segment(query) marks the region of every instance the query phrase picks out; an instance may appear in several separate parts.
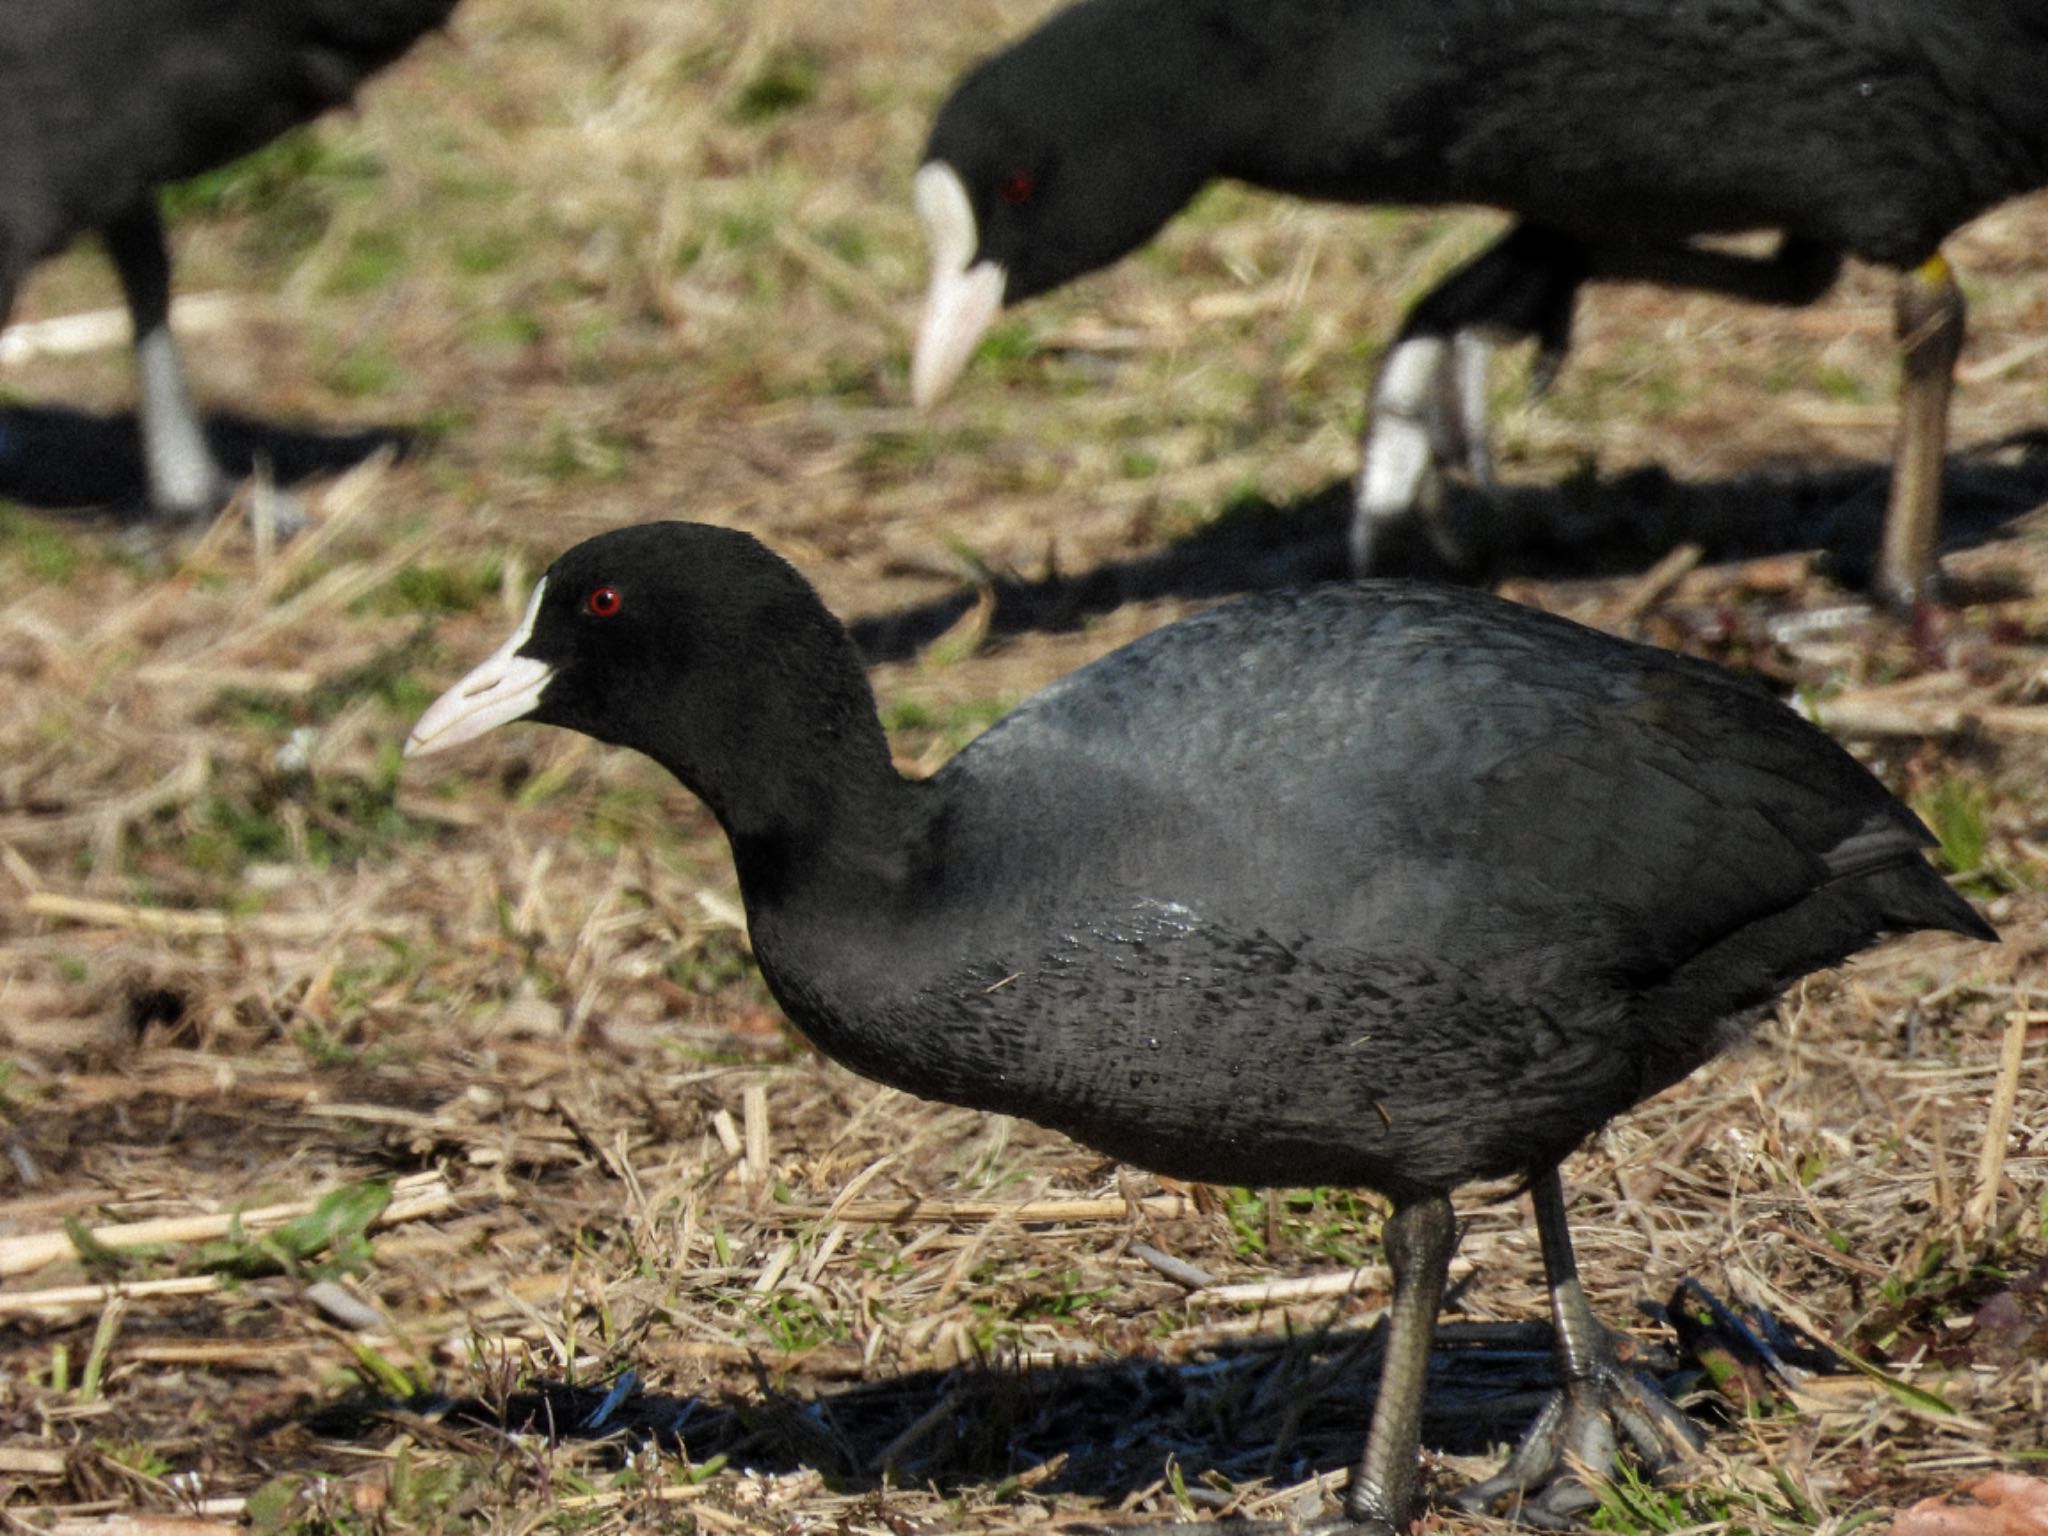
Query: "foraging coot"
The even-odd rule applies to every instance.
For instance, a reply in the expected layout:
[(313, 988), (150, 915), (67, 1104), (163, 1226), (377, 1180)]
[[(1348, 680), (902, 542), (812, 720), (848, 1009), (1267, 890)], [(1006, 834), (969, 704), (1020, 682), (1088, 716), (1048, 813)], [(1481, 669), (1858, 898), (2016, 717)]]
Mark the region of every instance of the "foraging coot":
[(1563, 1395), (1485, 1499), (1552, 1480), (1567, 1455), (1596, 1460), (1611, 1418), (1654, 1463), (1688, 1432), (1677, 1413), (1619, 1369), (1575, 1282), (1556, 1165), (1592, 1129), (1705, 1061), (1790, 983), (1893, 932), (1933, 927), (1988, 938), (1993, 932), (1925, 863), (1923, 825), (1845, 751), (1761, 690), (1717, 669), (1478, 594), (1369, 582), (1250, 597), (1157, 631), (1036, 694), (923, 782), (896, 773), (854, 643), (796, 571), (742, 532), (662, 522), (599, 535), (563, 554), (537, 585), (516, 634), (422, 715), (406, 752), (437, 751), (524, 717), (644, 751), (708, 803), (730, 840), (759, 965), (786, 1013), (822, 1051), (858, 1071), (922, 1096), (1029, 1117), (1121, 1159), (1182, 1178), (1251, 1185), (1364, 1184), (1393, 1200), (1385, 1236), (1396, 1281), (1381, 1398), (1346, 1508), (1360, 1525), (1402, 1527), (1416, 1508), (1417, 1434), (1426, 1360), (1454, 1234), (1449, 1192), (1478, 1177), (1521, 1175), (1532, 1181), (1557, 1320)]
[(170, 268), (156, 189), (253, 152), (286, 130), (350, 99), (361, 82), (446, 20), (457, 0), (35, 0), (0, 8), (0, 137), (6, 164), (0, 171), (0, 325), (30, 269), (90, 230), (100, 234), (117, 268), (134, 329), (144, 456), (151, 508), (163, 519), (211, 515), (228, 499), (229, 480), (211, 456), (169, 326)]
[[(1938, 250), (1948, 233), (2002, 200), (2048, 184), (2048, 6), (2026, 0), (1734, 0), (1703, 6), (1631, 0), (1083, 0), (967, 74), (938, 113), (915, 193), (934, 265), (913, 363), (913, 393), (928, 402), (957, 377), (996, 311), (1110, 262), (1144, 243), (1210, 179), (1227, 176), (1284, 192), (1335, 200), (1491, 204), (1521, 221), (1415, 305), (1375, 381), (1351, 541), (1360, 574), (1390, 521), (1434, 510), (1443, 469), (1489, 477), (1484, 366), (1492, 338), (1537, 338), (1539, 382), (1563, 357), (1577, 288), (1588, 279), (1643, 280), (1803, 305), (1830, 287), (1844, 253), (1897, 268), (1904, 390), (1878, 588), (1894, 604), (1918, 597), (1933, 571), (1950, 380), (1963, 329), (1963, 299)], [(1743, 229), (1780, 232), (1775, 257), (1745, 257), (1696, 245), (1696, 237)], [(1433, 523), (1430, 532), (1454, 560), (1464, 556)]]

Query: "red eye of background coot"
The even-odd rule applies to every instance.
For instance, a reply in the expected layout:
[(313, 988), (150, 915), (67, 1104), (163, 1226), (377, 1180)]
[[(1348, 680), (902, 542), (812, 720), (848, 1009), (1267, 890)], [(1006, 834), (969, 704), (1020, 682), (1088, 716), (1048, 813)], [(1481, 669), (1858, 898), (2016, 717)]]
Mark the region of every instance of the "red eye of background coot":
[(1014, 206), (1026, 203), (1036, 194), (1036, 178), (1031, 172), (1019, 170), (1006, 175), (997, 183), (996, 192), (1001, 201)]
[(610, 618), (619, 613), (623, 605), (622, 597), (615, 587), (601, 586), (592, 591), (586, 599), (586, 608), (593, 615), (600, 618)]

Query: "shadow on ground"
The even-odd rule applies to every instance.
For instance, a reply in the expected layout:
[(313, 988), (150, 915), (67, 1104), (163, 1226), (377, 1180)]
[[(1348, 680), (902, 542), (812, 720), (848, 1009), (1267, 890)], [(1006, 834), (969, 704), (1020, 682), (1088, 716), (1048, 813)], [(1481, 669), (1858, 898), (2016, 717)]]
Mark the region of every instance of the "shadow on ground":
[[(1738, 561), (1801, 550), (1826, 550), (1826, 573), (1850, 587), (1865, 587), (1873, 568), (1883, 519), (1888, 466), (1860, 463), (1823, 470), (1750, 473), (1718, 480), (1682, 482), (1653, 467), (1610, 477), (1584, 476), (1549, 485), (1499, 487), (1486, 498), (1467, 491), (1451, 500), (1446, 519), (1466, 546), (1493, 551), (1484, 566), (1450, 569), (1421, 535), (1384, 541), (1379, 576), (1492, 583), (1514, 577), (1550, 579), (1622, 575), (1646, 569), (1679, 544), (1697, 543), (1709, 562)], [(1201, 599), (1344, 577), (1352, 492), (1348, 479), (1292, 504), (1240, 503), (1194, 534), (1163, 550), (1075, 574), (1057, 573), (1031, 580), (996, 573), (985, 585), (994, 598), (990, 634), (1069, 630), (1124, 603), (1167, 598)], [(2013, 520), (2048, 502), (2048, 430), (2021, 434), (1950, 457), (1945, 475), (1943, 549), (1962, 549), (1994, 538)], [(970, 586), (940, 599), (856, 620), (848, 626), (870, 662), (906, 661), (957, 621), (977, 600), (981, 589)]]
[[(711, 1398), (642, 1390), (630, 1370), (601, 1386), (528, 1383), (495, 1399), (418, 1399), (402, 1406), (359, 1397), (321, 1407), (298, 1422), (327, 1439), (379, 1438), (396, 1424), (488, 1437), (509, 1432), (546, 1441), (607, 1441), (626, 1456), (647, 1447), (771, 1475), (814, 1468), (840, 1493), (919, 1485), (946, 1494), (1018, 1478), (1034, 1489), (1115, 1502), (1155, 1489), (1171, 1457), (1195, 1503), (1227, 1504), (1235, 1487), (1262, 1478), (1284, 1487), (1352, 1467), (1362, 1447), (1376, 1395), (1382, 1332), (1378, 1326), (1230, 1339), (1195, 1361), (1115, 1360), (1023, 1367), (982, 1364), (799, 1392), (756, 1359), (754, 1391)], [(1486, 1456), (1520, 1435), (1556, 1385), (1547, 1323), (1441, 1322), (1432, 1353), (1422, 1442), (1439, 1452)], [(1645, 1314), (1676, 1326), (1681, 1351), (1615, 1334), (1616, 1347), (1676, 1399), (1701, 1385), (1705, 1358), (1767, 1408), (1773, 1372), (1845, 1370), (1827, 1347), (1759, 1312), (1741, 1318), (1687, 1280), (1664, 1309), (1644, 1303)], [(1711, 1419), (1726, 1422), (1727, 1398), (1685, 1398)], [(840, 1369), (860, 1370), (859, 1356), (845, 1350)]]
[[(148, 501), (138, 424), (132, 412), (103, 415), (60, 406), (11, 405), (0, 409), (0, 499), (49, 512), (113, 511), (127, 518), (143, 515)], [(387, 448), (403, 456), (413, 445), (413, 433), (402, 428), (376, 427), (339, 432), (287, 426), (224, 413), (206, 418), (206, 438), (218, 463), (234, 482), (248, 478), (263, 464), (274, 482), (285, 487), (317, 475), (338, 473)]]
[[(976, 1365), (796, 1393), (759, 1363), (755, 1391), (715, 1399), (641, 1390), (629, 1375), (595, 1388), (532, 1382), (490, 1403), (482, 1399), (416, 1401), (402, 1408), (357, 1398), (323, 1407), (300, 1421), (322, 1439), (387, 1437), (393, 1425), (431, 1421), (445, 1433), (516, 1433), (560, 1441), (616, 1440), (623, 1454), (652, 1445), (700, 1464), (722, 1455), (730, 1466), (771, 1474), (814, 1468), (842, 1493), (893, 1485), (954, 1491), (1021, 1476), (1041, 1492), (1074, 1492), (1111, 1502), (1152, 1487), (1173, 1456), (1199, 1501), (1206, 1477), (1239, 1482), (1268, 1476), (1283, 1485), (1349, 1467), (1359, 1455), (1374, 1399), (1380, 1349), (1377, 1328), (1231, 1342), (1195, 1364), (1137, 1360), (1015, 1367)], [(1480, 1453), (1520, 1432), (1549, 1387), (1549, 1328), (1542, 1324), (1445, 1324), (1433, 1360), (1424, 1442), (1433, 1448)]]

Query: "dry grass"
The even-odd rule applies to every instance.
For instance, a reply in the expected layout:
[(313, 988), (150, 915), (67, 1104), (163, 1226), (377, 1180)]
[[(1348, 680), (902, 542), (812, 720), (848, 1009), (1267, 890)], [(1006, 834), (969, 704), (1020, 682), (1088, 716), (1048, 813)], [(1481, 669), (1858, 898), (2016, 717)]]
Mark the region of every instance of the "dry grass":
[[(984, 40), (1023, 29), (1043, 3), (469, 0), (453, 28), (314, 137), (307, 176), (233, 180), (178, 231), (184, 291), (227, 294), (193, 349), (203, 398), (257, 419), (416, 431), (415, 453), (304, 488), (316, 529), (279, 552), (256, 548), (234, 520), (168, 554), (39, 513), (0, 519), (0, 1516), (13, 1528), (438, 1528), (1001, 1529), (1214, 1507), (1293, 1513), (1342, 1474), (1368, 1410), (1378, 1208), (1341, 1190), (1276, 1198), (1166, 1186), (1029, 1127), (903, 1099), (820, 1062), (784, 1031), (747, 963), (729, 866), (702, 810), (646, 763), (535, 729), (401, 772), (395, 747), (424, 700), (497, 639), (533, 572), (575, 537), (628, 520), (679, 514), (750, 527), (798, 561), (861, 628), (905, 763), (927, 767), (1035, 685), (1221, 591), (1332, 569), (1365, 369), (1406, 302), (1493, 226), (1484, 218), (1315, 209), (1221, 189), (1144, 255), (1019, 313), (952, 404), (925, 420), (903, 407), (906, 339), (923, 273), (905, 190), (930, 106)], [(1922, 643), (1829, 613), (1846, 599), (1794, 551), (1868, 526), (1891, 420), (1887, 285), (1871, 272), (1793, 316), (1647, 292), (1595, 294), (1572, 366), (1543, 403), (1503, 391), (1514, 594), (1797, 683), (1944, 832), (1951, 860), (2008, 935), (1996, 950), (1924, 938), (1807, 985), (1748, 1049), (1610, 1128), (1566, 1169), (1591, 1291), (1614, 1322), (1691, 1274), (1874, 1360), (1954, 1408), (1941, 1414), (1857, 1377), (1817, 1377), (1784, 1413), (1724, 1425), (1686, 1500), (1617, 1502), (1624, 1528), (1834, 1528), (2042, 1450), (2048, 1329), (2043, 716), (2043, 468), (2029, 441), (2048, 413), (2048, 205), (1991, 217), (1956, 243), (1976, 308), (1957, 411), (1959, 522), (1983, 540), (1958, 560), (1983, 599)], [(1428, 1440), (1452, 1484), (1512, 1432), (1542, 1371), (1511, 1322), (1541, 1315), (1534, 1237), (1506, 1191), (1475, 1192)], [(20, 396), (114, 410), (130, 397), (124, 356), (106, 351), (9, 367)], [(131, 1256), (33, 1236), (277, 1205), (279, 1227), (217, 1220)], [(22, 319), (112, 303), (112, 280), (88, 251), (39, 273)], [(1350, 1296), (1303, 1285), (1253, 1304), (1214, 1288), (1363, 1267)], [(1980, 1169), (2003, 1050), (2018, 1090), (1986, 1201)], [(413, 1179), (381, 1225), (323, 1192)], [(620, 1371), (634, 1388), (583, 1426)]]

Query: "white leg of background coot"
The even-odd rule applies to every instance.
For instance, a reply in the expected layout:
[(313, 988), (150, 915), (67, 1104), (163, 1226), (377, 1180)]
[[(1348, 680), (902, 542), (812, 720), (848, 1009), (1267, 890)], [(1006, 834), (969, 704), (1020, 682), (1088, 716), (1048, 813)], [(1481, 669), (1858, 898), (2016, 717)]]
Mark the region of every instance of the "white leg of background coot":
[(158, 517), (186, 519), (212, 517), (227, 501), (231, 486), (211, 455), (170, 326), (170, 270), (162, 225), (152, 192), (104, 228), (101, 235), (117, 270), (132, 321), (139, 388), (138, 412), (150, 504)]
[(1357, 483), (1350, 546), (1352, 573), (1363, 576), (1371, 571), (1375, 547), (1389, 527), (1420, 515), (1432, 525), (1442, 495), (1440, 446), (1446, 434), (1441, 424), (1445, 401), (1455, 392), (1450, 384), (1451, 344), (1441, 335), (1419, 335), (1395, 342), (1382, 362), (1373, 385)]

